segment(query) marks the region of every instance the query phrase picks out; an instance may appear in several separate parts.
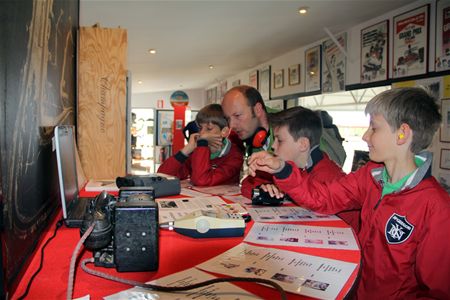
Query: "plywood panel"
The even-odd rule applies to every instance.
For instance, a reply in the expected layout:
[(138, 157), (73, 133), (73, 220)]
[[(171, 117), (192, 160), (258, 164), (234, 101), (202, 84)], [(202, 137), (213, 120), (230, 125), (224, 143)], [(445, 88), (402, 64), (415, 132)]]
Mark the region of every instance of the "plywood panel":
[(123, 29), (117, 29), (93, 27), (81, 27), (79, 33), (78, 80), (78, 110), (77, 115), (78, 143), (81, 162), (87, 178), (100, 179), (112, 178), (125, 175), (126, 139), (126, 66), (127, 44), (127, 32)]

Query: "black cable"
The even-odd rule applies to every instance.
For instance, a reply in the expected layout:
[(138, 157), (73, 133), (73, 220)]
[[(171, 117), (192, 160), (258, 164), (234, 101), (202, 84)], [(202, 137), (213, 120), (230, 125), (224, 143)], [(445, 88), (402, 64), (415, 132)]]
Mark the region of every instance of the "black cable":
[(81, 266), (84, 271), (92, 275), (126, 284), (134, 286), (138, 286), (144, 288), (157, 291), (168, 292), (184, 291), (206, 286), (216, 283), (225, 282), (233, 282), (237, 281), (246, 282), (255, 282), (264, 284), (269, 285), (273, 287), (280, 292), (280, 296), (282, 300), (286, 300), (287, 298), (286, 292), (284, 290), (279, 284), (271, 280), (261, 278), (241, 277), (233, 277), (217, 278), (186, 286), (172, 287), (153, 285), (125, 279), (104, 273), (96, 270), (90, 269), (85, 265), (88, 263), (93, 263), (93, 258), (89, 259), (86, 259), (81, 262)]
[(52, 236), (46, 241), (41, 249), (41, 257), (39, 267), (32, 276), (30, 280), (24, 293), (17, 299), (20, 300), (21, 300), (25, 298), (28, 294), (31, 287), (31, 285), (34, 279), (41, 270), (43, 265), (44, 255), (44, 250), (45, 248), (51, 240), (55, 237), (58, 230), (62, 225), (63, 224), (63, 220), (61, 218), (56, 224), (55, 230)]

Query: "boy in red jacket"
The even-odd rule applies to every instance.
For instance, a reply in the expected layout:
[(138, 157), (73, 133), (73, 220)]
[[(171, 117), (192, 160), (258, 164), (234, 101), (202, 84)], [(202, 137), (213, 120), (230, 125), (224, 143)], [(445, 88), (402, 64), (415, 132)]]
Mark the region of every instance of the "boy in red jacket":
[(190, 176), (191, 184), (198, 186), (211, 186), (223, 184), (233, 184), (239, 182), (240, 171), (243, 161), (243, 154), (239, 148), (227, 138), (230, 132), (229, 128), (221, 107), (219, 104), (210, 104), (201, 109), (196, 117), (196, 121), (199, 126), (200, 131), (191, 135), (187, 145), (177, 153), (168, 159), (159, 167), (158, 172), (175, 176), (181, 179), (185, 179)]
[[(339, 166), (327, 156), (328, 155), (319, 149), (319, 145), (323, 130), (320, 116), (315, 112), (309, 109), (298, 106), (270, 115), (269, 120), (274, 132), (274, 141), (272, 148), (275, 156), (285, 161), (292, 161), (301, 173), (323, 183), (327, 183), (345, 176), (345, 174)], [(246, 194), (251, 194), (251, 189), (261, 186), (264, 190), (269, 191), (273, 194), (273, 190), (278, 190), (271, 177), (266, 179), (260, 176), (254, 177), (249, 176), (246, 184), (242, 183), (242, 189), (243, 193), (247, 190)], [(353, 212), (346, 212), (338, 215), (342, 218), (357, 231), (359, 227), (359, 213), (355, 211)]]
[[(290, 162), (286, 162), (267, 153), (257, 153), (250, 158), (250, 173), (254, 174), (255, 170), (262, 170), (274, 174), (275, 183), (296, 202), (317, 212), (331, 214), (346, 209), (361, 209), (361, 227), (358, 235), (362, 252), (362, 271), (357, 293), (358, 299), (412, 299), (421, 298), (450, 299), (450, 198), (447, 193), (431, 175), (431, 153), (424, 151), (430, 144), (441, 120), (438, 106), (433, 98), (422, 88), (399, 88), (386, 91), (373, 98), (367, 105), (365, 111), (371, 117), (370, 126), (362, 138), (368, 145), (371, 162), (357, 171), (326, 185), (305, 176)], [(280, 190), (272, 190), (272, 195), (281, 196)]]

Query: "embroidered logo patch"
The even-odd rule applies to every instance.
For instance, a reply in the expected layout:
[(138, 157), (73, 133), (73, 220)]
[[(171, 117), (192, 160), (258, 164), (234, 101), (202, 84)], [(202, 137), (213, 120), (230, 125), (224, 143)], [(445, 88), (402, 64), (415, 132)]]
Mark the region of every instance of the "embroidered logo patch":
[(410, 236), (414, 229), (414, 225), (413, 225), (406, 220), (406, 217), (398, 215), (399, 214), (394, 213), (389, 219), (386, 224), (385, 232), (386, 238), (389, 244), (397, 244), (402, 243), (407, 240)]

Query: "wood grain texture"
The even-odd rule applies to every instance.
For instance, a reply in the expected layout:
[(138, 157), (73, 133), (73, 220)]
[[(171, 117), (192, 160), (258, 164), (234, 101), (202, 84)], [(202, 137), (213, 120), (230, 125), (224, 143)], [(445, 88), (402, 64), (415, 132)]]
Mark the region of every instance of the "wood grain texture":
[(91, 179), (99, 179), (114, 178), (118, 176), (124, 176), (126, 171), (126, 135), (126, 66), (127, 44), (127, 32), (123, 29), (117, 29), (93, 27), (81, 27), (79, 33), (78, 80), (78, 99), (77, 124), (78, 144), (81, 162), (86, 176)]

